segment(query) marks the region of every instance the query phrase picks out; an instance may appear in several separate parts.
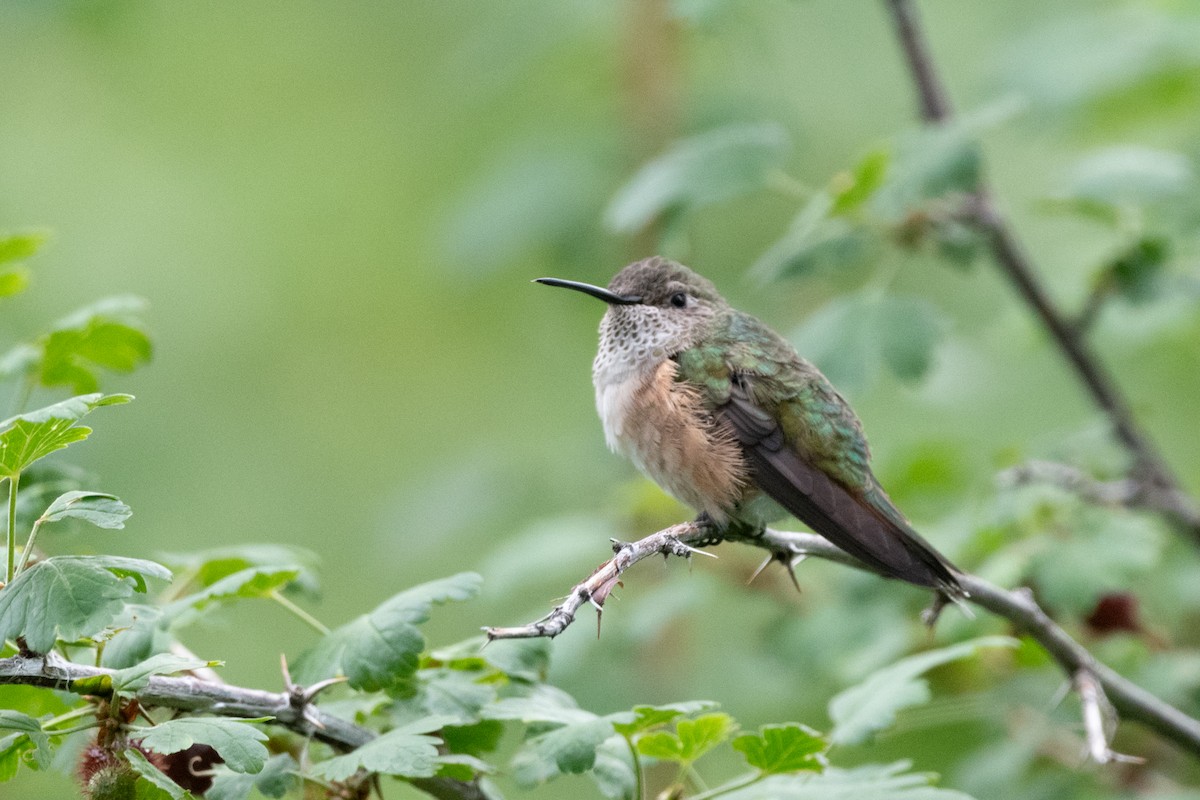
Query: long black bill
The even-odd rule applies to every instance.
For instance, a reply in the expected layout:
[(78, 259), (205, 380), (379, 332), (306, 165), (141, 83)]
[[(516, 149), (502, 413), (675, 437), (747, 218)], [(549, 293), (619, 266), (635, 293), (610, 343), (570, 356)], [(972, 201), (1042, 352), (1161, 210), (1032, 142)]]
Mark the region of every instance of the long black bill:
[(643, 299), (639, 296), (624, 296), (616, 294), (604, 288), (585, 283), (555, 278), (538, 278), (534, 282), (550, 286), (566, 288), (582, 292), (613, 305), (625, 305), (640, 304)]

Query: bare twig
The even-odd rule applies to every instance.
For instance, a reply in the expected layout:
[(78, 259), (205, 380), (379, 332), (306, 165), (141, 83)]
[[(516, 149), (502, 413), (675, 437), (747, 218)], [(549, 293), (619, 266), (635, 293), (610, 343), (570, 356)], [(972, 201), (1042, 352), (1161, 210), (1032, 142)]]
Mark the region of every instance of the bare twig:
[[(1094, 728), (1091, 717), (1100, 707), (1104, 694), (1121, 715), (1144, 724), (1188, 751), (1200, 756), (1200, 721), (1192, 718), (1139, 687), (1098, 661), (1044, 612), (1026, 589), (1004, 590), (976, 576), (960, 572), (959, 581), (968, 596), (963, 600), (1008, 620), (1019, 631), (1036, 640), (1059, 665), (1079, 690), (1083, 699), (1089, 753), (1094, 759), (1100, 752), (1097, 735), (1104, 735), (1104, 727)], [(567, 600), (543, 619), (524, 626), (486, 629), (489, 639), (557, 636), (574, 621), (575, 613), (598, 587), (607, 586), (611, 590), (622, 572), (636, 562), (651, 555), (668, 552), (667, 548), (677, 545), (683, 547), (682, 555), (711, 537), (712, 529), (696, 523), (685, 523), (664, 530), (633, 543), (622, 545), (614, 558), (602, 565), (593, 575), (573, 589)], [(790, 532), (767, 528), (757, 535), (730, 539), (768, 550), (774, 558), (788, 565), (801, 556), (823, 558), (867, 571), (873, 570), (817, 534)], [(1112, 752), (1103, 738), (1104, 762), (1128, 758)], [(1092, 693), (1088, 680), (1093, 680), (1099, 689)]]
[(1078, 468), (1067, 464), (1041, 460), (1033, 460), (1003, 471), (996, 477), (1000, 486), (1013, 487), (1035, 484), (1050, 484), (1093, 504), (1123, 507), (1138, 507), (1141, 503), (1141, 493), (1137, 482), (1127, 478), (1110, 481), (1100, 481)]
[(564, 601), (540, 620), (518, 627), (492, 627), (484, 628), (490, 642), (497, 639), (555, 637), (572, 623), (579, 608), (588, 602), (601, 613), (606, 599), (619, 582), (622, 572), (637, 562), (654, 555), (689, 557), (694, 553), (709, 554), (696, 549), (692, 544), (699, 544), (711, 538), (713, 530), (710, 525), (700, 522), (686, 522), (670, 527), (632, 543), (614, 542), (614, 557), (601, 565), (593, 574), (573, 588)]
[[(271, 717), (271, 722), (325, 743), (340, 751), (351, 751), (376, 738), (376, 732), (323, 711), (306, 703), (295, 703), (292, 691), (275, 693), (207, 681), (192, 677), (169, 677), (156, 675), (151, 677), (147, 686), (133, 695), (142, 706), (169, 708), (189, 712), (248, 719)], [(51, 653), (44, 656), (16, 656), (0, 660), (0, 684), (18, 684), (42, 687), (94, 696), (98, 689), (95, 681), (80, 683), (86, 679), (113, 674), (113, 670), (76, 664)], [(476, 784), (442, 778), (411, 779), (414, 787), (440, 800), (485, 800), (486, 796)]]
[[(1032, 262), (993, 199), (990, 187), (981, 181), (975, 192), (968, 197), (964, 215), (966, 220), (984, 236), (997, 266), (1040, 321), (1075, 372), (1094, 402), (1107, 417), (1117, 438), (1135, 459), (1132, 476), (1138, 483), (1147, 505), (1157, 509), (1200, 543), (1200, 505), (1182, 490), (1180, 482), (1136, 421), (1126, 399), (1090, 348), (1081, 331), (1054, 303), (1036, 275)], [(916, 89), (922, 118), (929, 123), (940, 124), (950, 120), (954, 114), (944, 84), (937, 70), (914, 4), (911, 0), (885, 0)]]

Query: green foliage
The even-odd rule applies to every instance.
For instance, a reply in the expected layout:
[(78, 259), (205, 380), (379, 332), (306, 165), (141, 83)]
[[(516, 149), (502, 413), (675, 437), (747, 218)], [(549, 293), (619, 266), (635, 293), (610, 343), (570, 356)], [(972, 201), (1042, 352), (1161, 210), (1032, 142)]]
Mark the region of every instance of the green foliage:
[(70, 398), (47, 407), (15, 416), (0, 422), (0, 477), (12, 478), (45, 456), (87, 438), (92, 429), (75, 424), (96, 408), (126, 403), (132, 400), (132, 396), (125, 394), (104, 395), (100, 393), (91, 393)]
[(432, 606), (454, 600), (465, 600), (477, 594), (481, 578), (476, 573), (461, 573), (452, 577), (435, 581), (401, 592), (372, 611), (334, 630), (296, 662), (295, 673), (300, 681), (313, 681), (344, 673), (353, 688), (372, 691), (393, 687), (415, 672), (426, 641), (415, 626), (427, 620)]
[(193, 796), (169, 778), (150, 762), (142, 752), (134, 748), (129, 748), (124, 752), (124, 756), (138, 777), (136, 788), (138, 800), (192, 800)]
[(50, 765), (51, 753), (49, 737), (37, 720), (19, 711), (4, 709), (0, 709), (0, 731), (12, 731), (16, 733), (0, 739), (0, 763), (11, 764), (11, 770), (7, 768), (0, 768), (0, 774), (7, 774), (9, 778), (15, 770), (16, 761), (22, 753), (27, 751), (32, 754), (32, 763), (36, 768), (43, 769)]
[(236, 772), (256, 773), (262, 770), (268, 755), (267, 748), (261, 743), (267, 740), (267, 735), (251, 723), (264, 720), (239, 720), (205, 717), (183, 717), (156, 724), (148, 728), (131, 728), (131, 734), (144, 749), (166, 755), (176, 753), (187, 749), (198, 743), (207, 744), (217, 751), (227, 767)]
[(835, 744), (857, 744), (892, 725), (897, 711), (903, 708), (928, 702), (932, 696), (929, 684), (920, 676), (934, 667), (970, 656), (985, 647), (1015, 647), (1017, 641), (1002, 637), (985, 637), (908, 657), (873, 674), (860, 684), (838, 694), (829, 702), (829, 714), (834, 726), (830, 734), (830, 741)]
[(438, 738), (428, 734), (439, 729), (447, 720), (431, 717), (413, 724), (392, 730), (347, 754), (335, 757), (322, 762), (314, 768), (314, 773), (327, 779), (337, 781), (346, 779), (360, 769), (380, 773), (404, 777), (429, 777), (436, 774), (438, 766)]
[(166, 653), (159, 653), (136, 665), (115, 671), (111, 677), (111, 691), (117, 695), (134, 693), (148, 685), (151, 677), (155, 675), (164, 675), (206, 667), (218, 666), (221, 662), (207, 661)]
[(149, 361), (151, 354), (150, 340), (138, 319), (146, 304), (137, 297), (111, 297), (79, 310), (55, 324), (50, 332), (38, 342), (42, 350), (38, 380), (46, 387), (68, 386), (76, 393), (95, 392), (99, 385), (99, 368), (119, 372), (129, 372)]
[(941, 312), (930, 302), (922, 298), (884, 294), (870, 290), (837, 298), (811, 316), (791, 337), (837, 386), (851, 393), (863, 392), (872, 386), (881, 366), (885, 366), (897, 377), (906, 382), (919, 381), (932, 365), (935, 347), (942, 338), (948, 326)]
[(168, 581), (172, 574), (160, 565), (144, 560), (112, 556), (57, 556), (37, 563), (23, 572), (0, 593), (0, 639), (22, 638), (33, 652), (48, 652), (59, 639), (70, 641), (97, 634), (113, 619), (130, 597), (147, 592), (146, 576)]
[(748, 764), (766, 774), (782, 774), (800, 771), (820, 771), (825, 767), (821, 755), (828, 746), (824, 738), (805, 726), (793, 723), (785, 725), (764, 726), (758, 734), (743, 734), (732, 741), (732, 747), (743, 754)]
[(254, 774), (224, 772), (215, 777), (212, 787), (205, 794), (206, 800), (245, 800), (253, 790), (266, 797), (281, 798), (296, 787), (299, 766), (289, 754), (281, 754), (270, 757), (261, 772)]
[(736, 727), (731, 717), (722, 713), (710, 713), (692, 720), (685, 719), (677, 723), (675, 732), (657, 731), (643, 735), (637, 742), (638, 751), (643, 755), (660, 760), (676, 762), (685, 765), (690, 765), (717, 746), (725, 742), (733, 735)]
[(613, 199), (604, 216), (609, 227), (619, 232), (637, 232), (658, 217), (723, 201), (762, 187), (774, 170), (780, 166), (788, 147), (787, 135), (780, 125), (768, 123), (756, 124), (735, 124), (713, 130), (682, 141), (641, 168)]

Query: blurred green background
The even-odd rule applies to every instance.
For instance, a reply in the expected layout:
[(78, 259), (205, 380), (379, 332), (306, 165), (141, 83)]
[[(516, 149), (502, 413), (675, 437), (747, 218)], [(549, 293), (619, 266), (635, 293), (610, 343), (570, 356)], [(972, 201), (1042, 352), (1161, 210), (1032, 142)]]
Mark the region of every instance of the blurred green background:
[[(633, 538), (685, 516), (605, 449), (589, 383), (599, 304), (528, 284), (544, 274), (603, 283), (623, 264), (660, 246), (713, 279), (733, 302), (787, 332), (863, 281), (863, 273), (821, 273), (765, 287), (745, 271), (788, 227), (797, 199), (765, 190), (694, 211), (661, 242), (609, 232), (603, 209), (640, 164), (674, 139), (730, 122), (780, 122), (790, 138), (787, 173), (815, 187), (913, 124), (914, 97), (881, 4), (833, 0), (651, 3), (572, 0), (164, 3), (147, 0), (9, 0), (0, 11), (0, 227), (51, 229), (30, 293), (4, 306), (0, 334), (13, 341), (102, 294), (133, 293), (149, 300), (154, 363), (104, 387), (137, 395), (136, 404), (97, 417), (92, 442), (71, 453), (136, 512), (125, 532), (46, 535), (48, 549), (154, 554), (246, 542), (292, 542), (320, 556), (324, 598), (310, 609), (329, 625), (341, 622), (414, 583), (470, 568), (485, 576), (482, 599), (438, 611), (427, 632), (436, 645), (538, 617), (608, 553), (608, 537)], [(984, 136), (989, 174), (1058, 300), (1077, 308), (1118, 235), (1084, 220), (1045, 213), (1038, 201), (1071, 183), (1073, 165), (1095, 148), (1132, 143), (1196, 156), (1200, 143), (1200, 10), (1190, 2), (930, 2), (922, 3), (935, 52), (960, 108), (1016, 96), (1024, 111)], [(805, 564), (800, 595), (775, 571), (745, 588), (758, 554), (722, 546), (719, 562), (643, 564), (630, 574), (597, 642), (588, 618), (553, 643), (554, 680), (596, 712), (694, 698), (717, 699), (746, 726), (795, 718), (820, 728), (828, 695), (922, 643), (920, 592), (823, 564)], [(845, 389), (863, 418), (884, 484), (938, 545), (968, 565), (997, 469), (1027, 457), (1107, 454), (1098, 418), (1036, 326), (988, 264), (957, 271), (918, 251), (886, 260), (891, 288), (934, 302), (950, 326), (927, 376), (915, 385), (883, 375)], [(1041, 769), (1030, 729), (1042, 730), (1059, 677), (1050, 668), (937, 706), (861, 754), (874, 762), (905, 756), (979, 798), (1096, 796), (1127, 791), (1107, 776)], [(1119, 303), (1103, 312), (1094, 340), (1185, 485), (1200, 491), (1200, 451), (1195, 437), (1200, 321), (1182, 294), (1145, 309)], [(301, 651), (312, 634), (277, 607), (261, 607), (230, 614), (191, 632), (189, 643), (200, 656), (225, 659), (228, 681), (278, 688), (278, 653)], [(1158, 554), (1178, 587), (1198, 576), (1194, 553), (1157, 528)], [(1200, 660), (1171, 660), (1162, 684), (1196, 700)], [(1196, 622), (1196, 597), (1181, 611), (1166, 591), (1145, 601), (1175, 628)], [(0, 792), (69, 792), (63, 778), (34, 775)], [(937, 637), (1002, 628), (989, 621), (947, 620)], [(1181, 247), (1179, 264), (1195, 273), (1194, 255)], [(1052, 724), (1074, 725), (1069, 704)]]

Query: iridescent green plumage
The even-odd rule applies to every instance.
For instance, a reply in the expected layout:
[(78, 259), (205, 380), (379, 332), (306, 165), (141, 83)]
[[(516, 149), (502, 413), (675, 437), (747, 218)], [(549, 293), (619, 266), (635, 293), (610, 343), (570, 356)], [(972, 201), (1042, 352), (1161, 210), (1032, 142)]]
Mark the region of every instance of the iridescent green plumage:
[(879, 572), (955, 596), (962, 594), (953, 567), (915, 532), (879, 485), (869, 468), (869, 450), (858, 417), (815, 366), (800, 357), (789, 343), (756, 318), (731, 308), (710, 282), (680, 264), (653, 257), (630, 265), (615, 276), (608, 289), (543, 278), (543, 282), (583, 291), (610, 303), (601, 327), (601, 346), (592, 370), (598, 406), (610, 445), (630, 456), (639, 467), (673, 493), (720, 522), (736, 521), (756, 525), (783, 515), (784, 509)]

